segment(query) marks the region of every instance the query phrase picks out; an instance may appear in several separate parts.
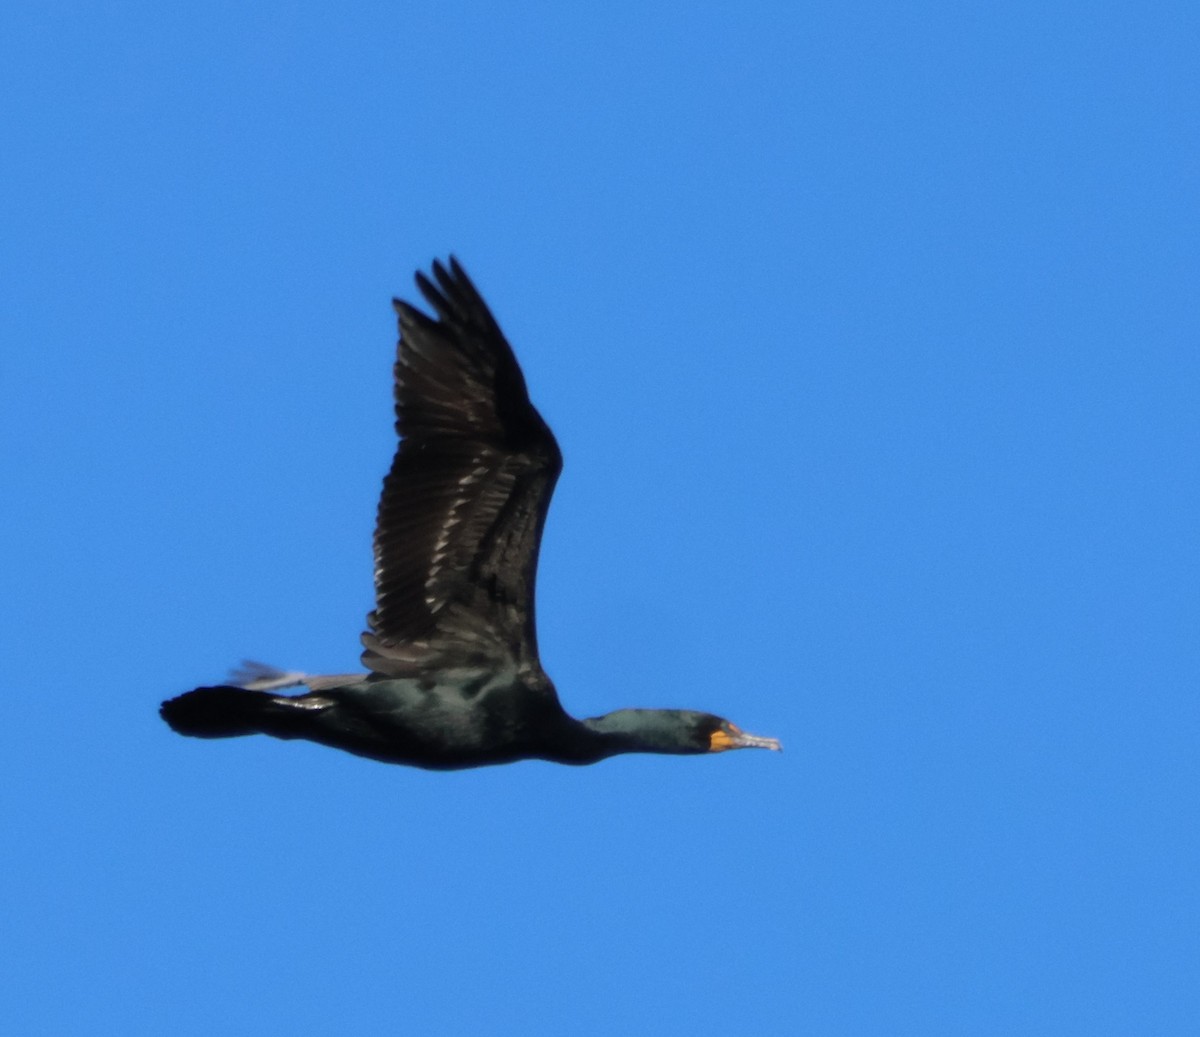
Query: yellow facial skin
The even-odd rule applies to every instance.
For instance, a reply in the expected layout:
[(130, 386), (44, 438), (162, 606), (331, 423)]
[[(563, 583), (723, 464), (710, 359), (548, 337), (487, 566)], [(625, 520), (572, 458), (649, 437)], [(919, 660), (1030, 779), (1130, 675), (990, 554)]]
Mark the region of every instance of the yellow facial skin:
[(710, 751), (717, 752), (728, 750), (736, 747), (735, 736), (742, 732), (731, 724), (726, 727), (719, 728), (710, 735)]

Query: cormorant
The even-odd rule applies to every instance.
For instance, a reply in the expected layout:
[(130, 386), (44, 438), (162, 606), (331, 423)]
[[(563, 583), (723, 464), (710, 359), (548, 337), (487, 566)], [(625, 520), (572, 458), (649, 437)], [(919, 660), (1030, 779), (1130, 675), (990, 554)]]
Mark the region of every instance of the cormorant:
[[(362, 660), (370, 673), (332, 676), (287, 673), (249, 662), (226, 686), (198, 688), (161, 704), (161, 715), (176, 732), (214, 738), (262, 733), (285, 739), (306, 739), (380, 761), (438, 769), (456, 769), (532, 758), (581, 765), (626, 752), (697, 754), (749, 747), (780, 749), (778, 740), (749, 735), (718, 715), (688, 710), (624, 709), (582, 721), (567, 715), (539, 661), (533, 606), (539, 541), (562, 459), (555, 437), (529, 399), (523, 374), (490, 310), (453, 256), (447, 268), (435, 260), (432, 281), (418, 271), (415, 282), (437, 318), (396, 299), (400, 335), (393, 379), (399, 448), (383, 484), (374, 538), (375, 610), (368, 615)], [(302, 683), (308, 693), (287, 697), (278, 690)]]

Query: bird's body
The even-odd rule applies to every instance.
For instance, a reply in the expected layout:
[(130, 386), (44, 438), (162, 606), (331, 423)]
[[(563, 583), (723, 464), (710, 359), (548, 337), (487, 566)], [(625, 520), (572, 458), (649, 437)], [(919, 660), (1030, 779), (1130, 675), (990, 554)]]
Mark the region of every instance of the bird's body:
[[(751, 736), (713, 714), (682, 710), (623, 710), (582, 721), (567, 715), (538, 657), (533, 609), (538, 545), (562, 457), (552, 434), (531, 403), (516, 359), (482, 299), (453, 258), (448, 269), (434, 263), (435, 284), (418, 273), (416, 282), (440, 320), (397, 301), (401, 334), (395, 370), (397, 429), (401, 443), (384, 483), (375, 535), (376, 604), (363, 637), (366, 674), (311, 676), (250, 664), (230, 685), (200, 688), (163, 703), (162, 716), (178, 732), (199, 737), (227, 737), (255, 733), (313, 741), (377, 760), (436, 769), (456, 769), (532, 758), (583, 765), (623, 752), (702, 753), (742, 747), (780, 748), (777, 741)], [(304, 695), (275, 694), (298, 683), (309, 687)]]

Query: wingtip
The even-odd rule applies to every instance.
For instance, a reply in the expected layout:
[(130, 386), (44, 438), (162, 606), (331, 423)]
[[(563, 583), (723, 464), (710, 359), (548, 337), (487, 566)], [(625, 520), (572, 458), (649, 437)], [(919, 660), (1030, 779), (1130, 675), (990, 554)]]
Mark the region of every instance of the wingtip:
[(393, 299), (393, 306), (399, 320), (401, 328), (411, 328), (415, 327), (428, 328), (436, 326), (437, 321), (421, 310), (411, 304), (399, 299)]
[[(417, 270), (414, 274), (414, 281), (421, 295), (436, 309), (441, 301), (441, 293), (425, 273), (421, 270)], [(435, 278), (439, 267), (435, 260), (433, 267)]]
[(465, 282), (470, 283), (470, 279), (456, 254), (452, 252), (447, 254), (446, 258), (435, 257), (429, 262), (428, 275), (424, 269), (419, 269), (414, 272), (414, 278), (419, 288), (423, 283), (428, 284), (435, 282), (444, 290), (452, 286)]
[[(441, 321), (475, 321), (486, 327), (495, 322), (473, 284), (455, 255), (451, 253), (445, 262), (437, 257), (431, 261), (428, 274), (423, 270), (414, 271), (414, 281), (420, 293)], [(402, 303), (394, 298), (393, 305), (403, 316), (410, 310), (400, 310)]]

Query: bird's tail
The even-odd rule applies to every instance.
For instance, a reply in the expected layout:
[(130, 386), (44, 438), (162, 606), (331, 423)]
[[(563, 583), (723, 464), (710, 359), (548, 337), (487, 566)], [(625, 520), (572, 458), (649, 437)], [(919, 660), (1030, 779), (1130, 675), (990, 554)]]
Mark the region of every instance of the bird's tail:
[(265, 733), (287, 738), (286, 720), (297, 712), (278, 698), (266, 692), (229, 686), (199, 688), (161, 703), (160, 714), (173, 730), (184, 735), (207, 738), (233, 737), (258, 733)]

